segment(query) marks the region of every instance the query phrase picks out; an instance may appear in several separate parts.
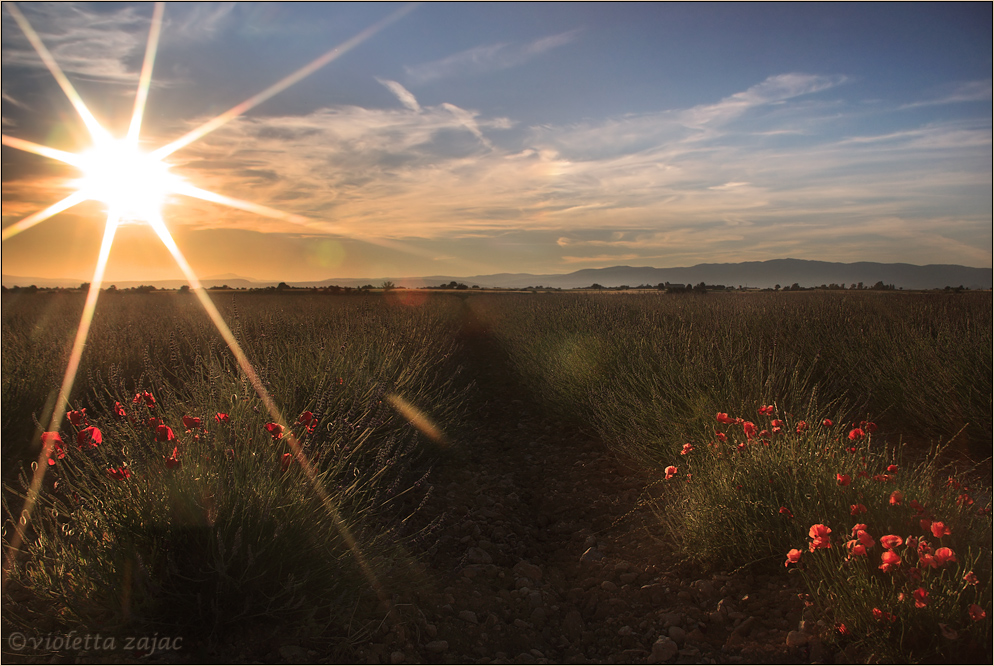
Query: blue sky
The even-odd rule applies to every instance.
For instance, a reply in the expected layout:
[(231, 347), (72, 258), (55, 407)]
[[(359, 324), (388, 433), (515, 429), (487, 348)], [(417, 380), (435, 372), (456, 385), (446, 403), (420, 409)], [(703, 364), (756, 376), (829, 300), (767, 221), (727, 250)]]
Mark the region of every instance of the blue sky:
[[(169, 227), (197, 273), (286, 280), (506, 272), (551, 273), (622, 264), (663, 267), (782, 258), (992, 266), (991, 5), (987, 3), (704, 4), (442, 4), (418, 5), (309, 77), (167, 158), (174, 173), (203, 188), (308, 218), (293, 223), (177, 196), (163, 210)], [(405, 7), (399, 4), (167, 4), (142, 137), (148, 148), (159, 147), (265, 88), (340, 43)], [(152, 14), (152, 4), (27, 4), (18, 5), (100, 122), (123, 135), (130, 115)], [(83, 150), (88, 141), (83, 125), (7, 10), (3, 14), (3, 134), (70, 151)], [(44, 277), (87, 276), (92, 269), (103, 225), (103, 204), (91, 201), (3, 242), (3, 273)], [(67, 196), (75, 170), (5, 146), (3, 150), (3, 226)], [(149, 228), (131, 224), (121, 229), (107, 271), (111, 280), (179, 277)]]

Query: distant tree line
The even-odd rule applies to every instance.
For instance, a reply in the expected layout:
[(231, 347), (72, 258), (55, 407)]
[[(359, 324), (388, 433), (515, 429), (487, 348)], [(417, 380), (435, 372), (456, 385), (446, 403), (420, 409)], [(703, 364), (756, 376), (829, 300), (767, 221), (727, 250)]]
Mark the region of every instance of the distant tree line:
[[(702, 293), (722, 291), (771, 291), (850, 290), (886, 291), (904, 289), (878, 281), (871, 286), (865, 286), (863, 282), (853, 283), (849, 285), (833, 283), (812, 287), (802, 287), (797, 282), (785, 287), (778, 284), (771, 288), (759, 289), (740, 286), (712, 285), (701, 282), (697, 284), (686, 284), (665, 282), (655, 285), (643, 284), (633, 287), (626, 285), (607, 287), (595, 283), (587, 287), (573, 288), (579, 290), (626, 291), (631, 290), (652, 290), (670, 293)], [(226, 284), (210, 286), (207, 291), (236, 291), (250, 293), (297, 293), (338, 295), (363, 294), (375, 289), (387, 290), (406, 289), (386, 280), (378, 288), (371, 284), (353, 287), (335, 285), (307, 287), (293, 287), (282, 281), (277, 286), (255, 287), (230, 287)], [(91, 283), (85, 282), (75, 288), (26, 286), (0, 287), (3, 293), (68, 292), (87, 292)], [(111, 293), (190, 292), (190, 285), (183, 285), (176, 289), (158, 288), (152, 285), (141, 285), (119, 289), (115, 284), (103, 287), (103, 291)], [(468, 286), (463, 283), (452, 281), (446, 284), (425, 287), (421, 289), (450, 290), (477, 290), (482, 289), (477, 285)], [(562, 291), (562, 288), (537, 285), (520, 288), (488, 288), (489, 291)], [(941, 291), (958, 293), (971, 290), (960, 284), (958, 287), (946, 286)], [(919, 291), (940, 291), (939, 289)]]

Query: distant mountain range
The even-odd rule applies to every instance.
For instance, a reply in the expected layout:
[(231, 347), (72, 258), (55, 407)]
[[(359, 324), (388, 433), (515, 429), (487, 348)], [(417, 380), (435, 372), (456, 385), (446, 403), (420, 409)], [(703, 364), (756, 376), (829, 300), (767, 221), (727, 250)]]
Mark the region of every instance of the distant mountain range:
[[(701, 264), (690, 267), (664, 268), (621, 266), (580, 270), (566, 274), (545, 274), (509, 273), (469, 276), (446, 276), (362, 278), (332, 278), (320, 281), (287, 283), (296, 287), (323, 287), (333, 285), (355, 287), (370, 284), (377, 287), (388, 281), (399, 287), (437, 286), (453, 282), (488, 288), (507, 288), (546, 287), (567, 289), (585, 287), (597, 284), (606, 287), (670, 284), (700, 284), (765, 288), (777, 285), (811, 287), (834, 284), (849, 285), (862, 282), (867, 288), (879, 282), (905, 289), (930, 289), (962, 286), (971, 289), (992, 289), (994, 270), (956, 265), (925, 265), (868, 262), (842, 263), (789, 259), (766, 261), (725, 264)], [(2, 275), (2, 284), (7, 287), (35, 285), (39, 287), (77, 287), (83, 280), (34, 278)], [(201, 279), (205, 286), (220, 286), (256, 288), (277, 285), (275, 281), (258, 281), (229, 274)], [(181, 280), (116, 281), (117, 288), (128, 288), (148, 283), (159, 288), (175, 289), (186, 283)]]

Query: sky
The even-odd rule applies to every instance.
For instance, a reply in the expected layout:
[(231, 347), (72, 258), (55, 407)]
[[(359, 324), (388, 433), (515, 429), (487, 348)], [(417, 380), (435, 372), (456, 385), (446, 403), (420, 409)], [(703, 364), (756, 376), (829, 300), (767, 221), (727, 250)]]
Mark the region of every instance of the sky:
[[(315, 72), (165, 158), (172, 174), (202, 189), (287, 213), (275, 218), (174, 193), (161, 212), (179, 247), (199, 276), (291, 281), (512, 272), (555, 273), (618, 265), (668, 267), (786, 258), (992, 267), (992, 5), (944, 3), (602, 3), (495, 4), (167, 3), (139, 142), (149, 152), (184, 135), (358, 35), (361, 39)], [(128, 131), (154, 7), (145, 3), (21, 3), (19, 8), (98, 122), (120, 138)], [(2, 15), (2, 135), (78, 154), (92, 143), (85, 125), (5, 5)], [(108, 214), (106, 202), (88, 200), (2, 242), (3, 274), (49, 278), (90, 278)], [(81, 179), (76, 168), (5, 144), (1, 153), (4, 228), (72, 194)], [(107, 280), (159, 280), (183, 276), (149, 226), (135, 218), (119, 228), (107, 269)]]

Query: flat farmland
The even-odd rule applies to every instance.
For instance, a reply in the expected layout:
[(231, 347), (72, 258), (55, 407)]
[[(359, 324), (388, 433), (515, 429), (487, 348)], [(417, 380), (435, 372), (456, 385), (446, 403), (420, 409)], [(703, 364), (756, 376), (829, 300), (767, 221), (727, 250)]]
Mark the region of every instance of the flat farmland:
[[(79, 292), (3, 293), (2, 413), (5, 551), (22, 520), (27, 533), (4, 582), (4, 632), (182, 636), (184, 648), (169, 658), (286, 661), (627, 663), (852, 661), (990, 660), (991, 558), (992, 301), (990, 293), (827, 292), (540, 294), (405, 292), (334, 295), (300, 293), (212, 292), (211, 297), (283, 417), (276, 423), (192, 293), (103, 293), (59, 432), (46, 432), (84, 302)], [(22, 505), (38, 466), (46, 469), (38, 502), (27, 517)], [(4, 659), (48, 660), (45, 648), (11, 652), (5, 644)]]

